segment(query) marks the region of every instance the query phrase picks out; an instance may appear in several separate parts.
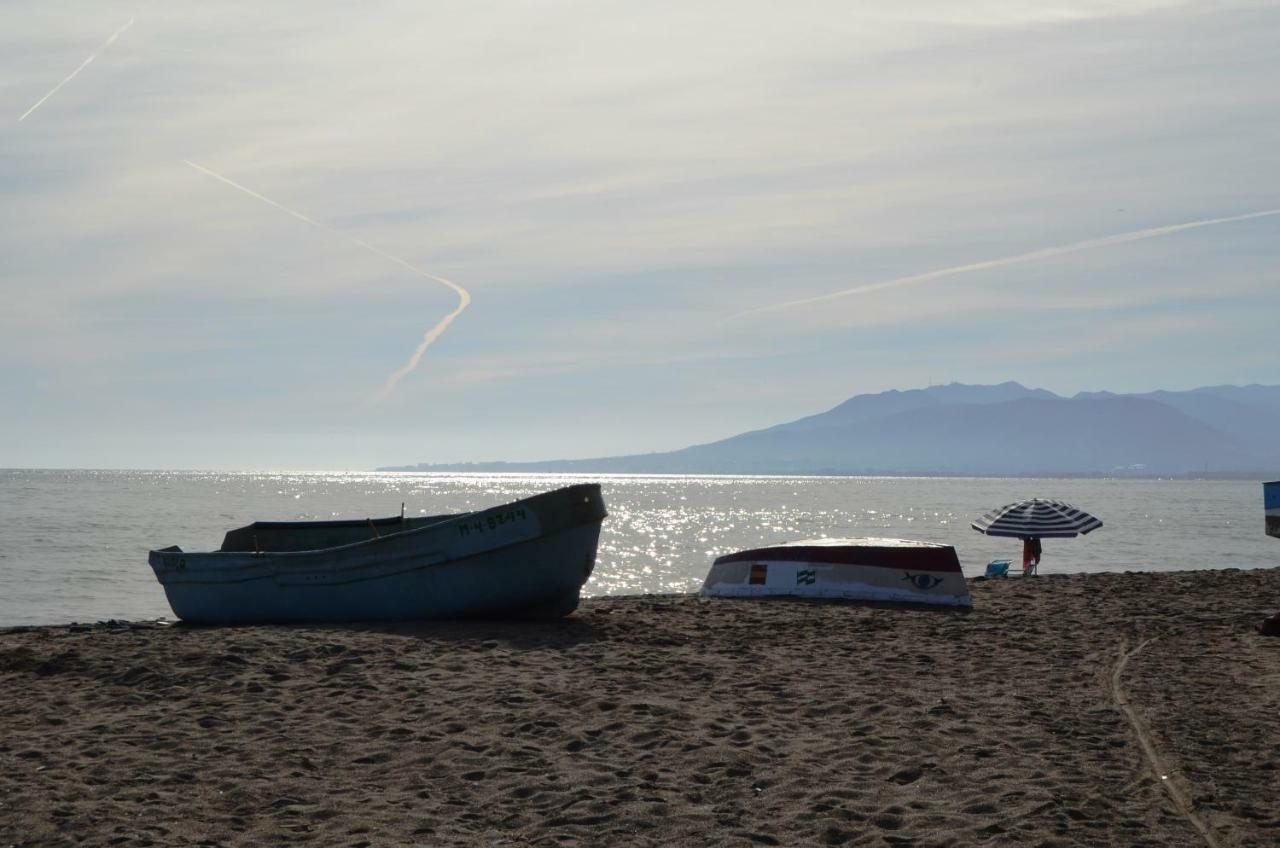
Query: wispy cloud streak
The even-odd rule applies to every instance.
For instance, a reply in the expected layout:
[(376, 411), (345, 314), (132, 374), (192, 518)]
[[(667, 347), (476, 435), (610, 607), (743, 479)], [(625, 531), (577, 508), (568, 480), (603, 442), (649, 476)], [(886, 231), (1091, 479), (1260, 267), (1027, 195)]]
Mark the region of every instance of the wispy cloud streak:
[(1232, 216), (1200, 220), (1126, 232), (984, 261), (950, 267), (863, 285), (811, 297), (792, 300), (744, 310), (728, 316), (725, 320), (733, 320), (752, 315), (776, 311), (930, 281), (951, 276), (1035, 261), (1078, 252), (1170, 235), (1182, 231), (1280, 215), (1280, 208)]
[(195, 162), (183, 160), (186, 165), (269, 205), (301, 221), (345, 240), (416, 274), (447, 286), (457, 294), (459, 302), (456, 308), (427, 330), (422, 339), (405, 364), (391, 373), (383, 385), (372, 397), (372, 402), (378, 402), (388, 397), (402, 379), (417, 368), (424, 353), (430, 346), (471, 302), (471, 297), (468, 291), (458, 284), (420, 268), (363, 240), (343, 232), (283, 205)]
[(92, 53), (73, 71), (18, 118), (18, 122), (22, 122), (61, 89), (70, 82), (105, 50), (109, 47), (127, 30), (134, 24), (135, 18), (130, 18), (128, 22), (116, 30), (97, 50)]

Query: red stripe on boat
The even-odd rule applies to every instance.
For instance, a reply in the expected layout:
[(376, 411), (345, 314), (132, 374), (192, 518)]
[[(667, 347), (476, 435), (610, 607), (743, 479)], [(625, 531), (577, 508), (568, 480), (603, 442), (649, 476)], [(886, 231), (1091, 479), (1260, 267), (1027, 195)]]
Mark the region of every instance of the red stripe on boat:
[(715, 564), (747, 561), (756, 562), (765, 561), (855, 565), (888, 568), (902, 570), (962, 573), (955, 550), (950, 547), (798, 546), (784, 546), (740, 551), (717, 558)]

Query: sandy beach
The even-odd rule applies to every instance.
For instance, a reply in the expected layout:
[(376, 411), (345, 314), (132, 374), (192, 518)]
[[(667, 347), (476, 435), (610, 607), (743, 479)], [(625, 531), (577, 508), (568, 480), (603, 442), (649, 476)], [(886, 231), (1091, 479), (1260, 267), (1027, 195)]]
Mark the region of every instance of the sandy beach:
[(704, 600), (689, 596), (595, 599), (558, 624), (488, 622), (377, 626), (213, 628), (103, 624), (0, 630), (0, 846), (496, 845), (1269, 846), (1280, 844), (1280, 639), (1259, 636), (1255, 625), (1280, 605), (1280, 569), (1054, 576), (973, 583), (974, 611), (967, 613), (786, 601)]

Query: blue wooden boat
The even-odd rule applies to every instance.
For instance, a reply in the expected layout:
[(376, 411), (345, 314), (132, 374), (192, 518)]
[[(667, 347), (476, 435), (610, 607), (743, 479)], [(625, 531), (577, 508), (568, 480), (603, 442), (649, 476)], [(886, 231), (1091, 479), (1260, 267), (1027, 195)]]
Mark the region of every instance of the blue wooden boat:
[(149, 561), (175, 615), (184, 621), (203, 624), (240, 624), (435, 619), (492, 616), (560, 618), (578, 607), (580, 589), (592, 573), (605, 509), (599, 485), (582, 483), (500, 506), (466, 514), (356, 521), (259, 522), (228, 532), (219, 551), (190, 554), (175, 546), (149, 552)]
[(1280, 538), (1280, 481), (1264, 483), (1264, 505), (1267, 535)]

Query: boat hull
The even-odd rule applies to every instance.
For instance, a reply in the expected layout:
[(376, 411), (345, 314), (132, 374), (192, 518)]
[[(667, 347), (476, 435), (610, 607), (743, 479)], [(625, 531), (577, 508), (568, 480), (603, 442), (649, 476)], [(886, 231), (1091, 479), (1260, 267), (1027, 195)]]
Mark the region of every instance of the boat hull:
[(1280, 481), (1264, 483), (1264, 501), (1266, 533), (1270, 536), (1280, 538)]
[(246, 624), (436, 619), (507, 615), (564, 616), (577, 607), (580, 590), (593, 570), (604, 509), (598, 486), (576, 486), (484, 511), (444, 518), (439, 523), (329, 549), (310, 551), (184, 553), (177, 549), (152, 551), (149, 560), (177, 618), (200, 624)]
[(823, 540), (813, 543), (796, 543), (734, 553), (715, 560), (700, 594), (712, 597), (747, 597), (788, 596), (819, 599), (839, 599), (965, 607), (972, 606), (971, 596), (953, 547), (891, 540)]

